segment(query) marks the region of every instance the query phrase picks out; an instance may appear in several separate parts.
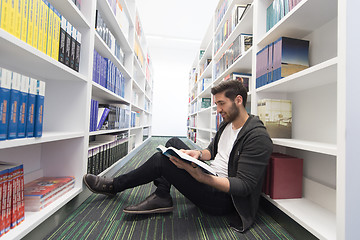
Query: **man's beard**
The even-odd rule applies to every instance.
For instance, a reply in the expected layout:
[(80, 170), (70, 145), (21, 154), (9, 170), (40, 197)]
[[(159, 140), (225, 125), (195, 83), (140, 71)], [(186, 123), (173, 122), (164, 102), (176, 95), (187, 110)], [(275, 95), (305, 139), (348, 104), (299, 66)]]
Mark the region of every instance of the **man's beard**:
[(230, 109), (223, 118), (224, 118), (224, 121), (229, 123), (234, 121), (240, 114), (240, 110), (239, 110), (234, 102), (233, 103)]

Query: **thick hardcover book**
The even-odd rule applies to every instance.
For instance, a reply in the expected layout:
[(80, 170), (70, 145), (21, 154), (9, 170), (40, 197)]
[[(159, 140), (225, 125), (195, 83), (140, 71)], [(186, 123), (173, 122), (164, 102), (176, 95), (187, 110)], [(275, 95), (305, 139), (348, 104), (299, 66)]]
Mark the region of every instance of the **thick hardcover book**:
[(80, 57), (81, 47), (81, 33), (78, 31), (76, 31), (76, 42), (75, 55), (74, 70), (78, 72), (79, 72)]
[(0, 111), (1, 115), (0, 122), (0, 140), (3, 140), (7, 139), (8, 129), (8, 124), (9, 106), (10, 98), (11, 80), (10, 76), (11, 72), (9, 70), (2, 68), (0, 68)]
[(59, 48), (59, 56), (58, 61), (64, 64), (65, 62), (65, 50), (66, 32), (66, 20), (64, 16), (63, 15), (61, 19), (60, 30)]
[(35, 107), (37, 91), (37, 80), (32, 78), (30, 78), (29, 85), (28, 105), (27, 115), (26, 130), (26, 137), (34, 137), (34, 133), (35, 115)]
[(75, 61), (75, 57), (76, 51), (75, 53), (76, 47), (76, 30), (74, 26), (71, 26), (71, 35), (70, 52), (70, 60), (69, 67), (73, 69), (74, 69)]
[(52, 50), (52, 57), (56, 60), (60, 59), (59, 58), (59, 51), (60, 35), (60, 31), (61, 15), (54, 7), (54, 16), (53, 33)]
[(43, 128), (44, 105), (45, 89), (45, 82), (37, 80), (37, 92), (35, 104), (35, 116), (34, 135), (36, 137), (40, 137), (42, 136)]
[(185, 161), (194, 163), (203, 169), (206, 173), (211, 174), (217, 176), (217, 175), (214, 169), (210, 168), (212, 167), (210, 166), (204, 162), (194, 158), (190, 156), (175, 148), (171, 147), (166, 148), (165, 146), (161, 145), (160, 144), (157, 148), (157, 150), (161, 151), (162, 153), (168, 157), (173, 156), (177, 158), (181, 159)]
[(17, 138), (24, 138), (26, 135), (26, 125), (27, 109), (28, 111), (27, 104), (28, 100), (29, 82), (29, 77), (23, 76), (25, 75), (21, 75), (20, 98), (19, 96), (19, 112), (18, 123)]
[(303, 169), (303, 159), (298, 158), (287, 155), (273, 155), (270, 160), (270, 176), (270, 197), (273, 199), (278, 199), (301, 198), (302, 196), (302, 191)]
[(273, 65), (273, 75), (274, 81), (288, 76), (295, 73), (303, 70), (309, 67), (309, 41), (306, 40), (296, 39), (286, 37), (282, 37), (274, 42), (273, 57), (274, 60)]
[(65, 49), (65, 65), (70, 66), (70, 61), (71, 45), (71, 28), (72, 26), (68, 20), (66, 23), (66, 32)]
[(8, 139), (15, 139), (17, 136), (17, 131), (18, 115), (19, 109), (20, 89), (21, 83), (20, 74), (13, 72), (11, 74), (11, 84), (10, 97), (9, 108), (8, 135)]

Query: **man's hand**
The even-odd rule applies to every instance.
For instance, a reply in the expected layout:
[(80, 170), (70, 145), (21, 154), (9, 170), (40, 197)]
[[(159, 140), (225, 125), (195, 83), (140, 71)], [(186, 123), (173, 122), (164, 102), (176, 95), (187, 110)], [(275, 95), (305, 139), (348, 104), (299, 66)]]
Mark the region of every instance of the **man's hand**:
[(181, 149), (179, 150), (186, 154), (196, 159), (199, 159), (200, 153), (200, 151), (198, 150), (187, 150)]
[[(184, 161), (173, 156), (170, 156), (170, 161), (179, 168), (182, 169), (183, 169), (188, 172), (191, 176), (197, 180), (197, 181), (202, 182), (203, 179), (207, 174), (204, 173), (196, 164), (192, 163), (188, 163)], [(190, 151), (195, 151), (193, 150), (187, 150)]]

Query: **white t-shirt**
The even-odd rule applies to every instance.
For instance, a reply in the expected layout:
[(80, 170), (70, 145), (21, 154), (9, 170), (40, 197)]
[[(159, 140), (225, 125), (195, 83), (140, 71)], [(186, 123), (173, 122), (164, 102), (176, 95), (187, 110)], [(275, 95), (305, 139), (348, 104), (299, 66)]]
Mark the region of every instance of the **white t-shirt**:
[(228, 175), (228, 164), (230, 153), (233, 147), (233, 145), (239, 132), (241, 128), (234, 130), (233, 131), (232, 125), (233, 127), (232, 122), (225, 127), (225, 128), (223, 132), (220, 137), (218, 144), (218, 150), (216, 155), (213, 161), (211, 161), (211, 166), (216, 172), (220, 177), (227, 177)]

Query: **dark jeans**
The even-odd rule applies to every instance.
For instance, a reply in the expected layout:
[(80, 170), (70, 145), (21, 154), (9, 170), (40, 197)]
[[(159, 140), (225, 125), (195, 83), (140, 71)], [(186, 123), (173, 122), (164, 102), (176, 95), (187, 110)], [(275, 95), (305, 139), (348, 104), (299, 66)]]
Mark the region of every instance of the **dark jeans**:
[[(214, 188), (199, 182), (184, 170), (176, 167), (166, 156), (159, 152), (148, 159), (143, 165), (136, 169), (114, 179), (114, 187), (118, 192), (154, 181), (157, 188), (155, 192), (158, 196), (163, 197), (170, 195), (171, 184), (188, 199), (201, 209), (211, 214), (227, 214), (235, 211), (229, 194), (219, 191)], [(178, 138), (172, 138), (166, 143), (166, 147), (172, 146), (178, 149), (190, 149), (187, 145)]]

